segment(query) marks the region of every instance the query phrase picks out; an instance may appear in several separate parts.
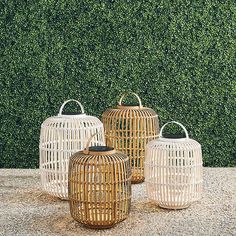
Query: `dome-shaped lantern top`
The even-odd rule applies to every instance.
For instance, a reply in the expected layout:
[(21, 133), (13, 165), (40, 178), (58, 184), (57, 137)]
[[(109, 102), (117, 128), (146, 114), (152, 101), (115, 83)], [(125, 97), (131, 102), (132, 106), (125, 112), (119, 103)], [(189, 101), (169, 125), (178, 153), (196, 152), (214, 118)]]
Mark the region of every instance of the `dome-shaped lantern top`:
[[(202, 157), (201, 146), (197, 141), (190, 139), (186, 128), (178, 122), (173, 121), (165, 124), (161, 129), (159, 138), (148, 143), (146, 148), (145, 171), (145, 179), (148, 198), (157, 202), (162, 208), (179, 209), (186, 208), (193, 202), (201, 198), (202, 184), (203, 180), (202, 175)], [(177, 124), (184, 130), (186, 137), (184, 138), (165, 138), (162, 134), (164, 128), (171, 123)]]
[[(87, 139), (93, 134), (98, 132), (98, 135), (93, 140), (93, 145), (103, 145), (105, 140), (104, 141), (103, 123), (96, 117), (87, 115), (84, 113), (84, 109), (82, 105), (79, 101), (71, 99), (63, 103), (59, 111), (58, 115), (46, 119), (41, 126), (40, 141), (40, 159), (41, 179), (43, 190), (52, 195), (65, 199), (68, 197), (68, 171), (69, 157), (76, 152), (84, 149)], [(81, 107), (81, 114), (75, 113), (63, 113), (64, 106), (70, 102), (75, 102)]]
[(111, 140), (113, 146), (118, 150), (127, 154), (130, 159), (130, 161), (132, 172), (132, 183), (138, 183), (144, 181), (144, 156), (146, 144), (153, 139), (157, 138), (159, 130), (159, 126), (158, 117), (154, 110), (143, 106), (140, 97), (134, 93), (130, 93), (137, 98), (139, 104), (130, 104), (126, 105), (122, 103), (123, 99), (129, 94), (124, 94), (120, 99), (117, 108), (111, 108), (106, 110), (103, 114), (102, 119), (104, 126), (105, 131), (105, 135)]

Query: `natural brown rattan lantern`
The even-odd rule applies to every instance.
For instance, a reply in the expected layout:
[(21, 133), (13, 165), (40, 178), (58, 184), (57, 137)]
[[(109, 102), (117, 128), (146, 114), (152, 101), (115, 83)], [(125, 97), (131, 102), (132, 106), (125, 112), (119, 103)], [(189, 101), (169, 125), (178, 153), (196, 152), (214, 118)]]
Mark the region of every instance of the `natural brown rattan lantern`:
[(110, 139), (114, 147), (118, 150), (127, 154), (130, 159), (130, 161), (132, 172), (132, 183), (138, 183), (144, 181), (144, 164), (145, 148), (147, 143), (153, 139), (157, 138), (159, 130), (159, 126), (158, 117), (156, 113), (151, 108), (143, 107), (140, 99), (138, 95), (134, 93), (131, 93), (138, 99), (139, 105), (126, 105), (122, 104), (122, 101), (127, 94), (123, 95), (120, 100), (117, 108), (111, 109), (106, 110), (103, 114), (102, 119), (104, 126), (105, 131), (105, 135)]
[(88, 141), (86, 149), (76, 153), (70, 158), (69, 167), (69, 191), (70, 211), (73, 218), (86, 226), (92, 228), (110, 228), (115, 224), (126, 219), (130, 211), (131, 199), (131, 173), (129, 159), (125, 154), (118, 152), (113, 148), (109, 146), (94, 146), (88, 147), (94, 135)]
[[(188, 207), (193, 202), (200, 199), (202, 190), (202, 160), (201, 145), (196, 141), (189, 138), (188, 133), (184, 126), (177, 122), (172, 121), (165, 124), (161, 129), (160, 134), (160, 138), (154, 140), (147, 144), (145, 164), (145, 179), (148, 198), (158, 203), (160, 207), (172, 209), (182, 209)], [(170, 123), (175, 123), (182, 127), (185, 132), (186, 136), (185, 138), (164, 138), (162, 135), (163, 128)]]

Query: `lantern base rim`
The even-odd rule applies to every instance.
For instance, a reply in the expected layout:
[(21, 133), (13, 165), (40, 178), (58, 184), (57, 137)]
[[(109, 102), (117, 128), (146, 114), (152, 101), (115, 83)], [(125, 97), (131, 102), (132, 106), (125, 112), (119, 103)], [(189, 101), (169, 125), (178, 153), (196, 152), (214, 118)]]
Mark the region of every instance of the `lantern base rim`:
[(183, 205), (185, 206), (173, 207), (175, 206), (171, 207), (173, 206), (168, 206), (160, 204), (159, 203), (159, 207), (166, 209), (175, 210), (179, 210), (188, 208), (190, 205), (191, 204)]
[(108, 229), (113, 227), (117, 224), (127, 219), (128, 215), (127, 216), (120, 220), (109, 225), (95, 225), (80, 223), (81, 224), (85, 227), (88, 228), (101, 230), (99, 229)]
[(97, 225), (83, 224), (83, 226), (85, 226), (86, 228), (95, 229), (99, 229), (97, 230), (102, 229), (108, 229), (114, 227), (115, 223), (114, 224), (108, 225)]
[(64, 201), (64, 200), (67, 201), (69, 200), (68, 195), (68, 191), (63, 192), (61, 191), (56, 191), (57, 189), (58, 188), (54, 185), (58, 183), (58, 181), (51, 181), (49, 186), (47, 187), (42, 186), (42, 192), (46, 194)]

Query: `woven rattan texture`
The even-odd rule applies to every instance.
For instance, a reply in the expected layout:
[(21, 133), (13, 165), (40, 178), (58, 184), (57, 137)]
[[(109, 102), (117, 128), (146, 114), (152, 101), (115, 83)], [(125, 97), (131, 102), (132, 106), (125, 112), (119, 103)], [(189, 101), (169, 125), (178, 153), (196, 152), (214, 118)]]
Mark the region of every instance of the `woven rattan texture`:
[(103, 125), (99, 119), (95, 117), (83, 114), (79, 115), (62, 115), (62, 108), (57, 116), (51, 117), (45, 120), (41, 126), (40, 143), (40, 159), (41, 179), (43, 190), (54, 196), (65, 199), (68, 197), (68, 173), (69, 157), (76, 152), (84, 149), (88, 138), (95, 133), (99, 132), (92, 140), (91, 144), (95, 146), (104, 144), (104, 138)]
[(77, 221), (88, 227), (95, 228), (108, 228), (119, 222), (124, 220), (128, 215), (130, 211), (131, 199), (131, 175), (130, 164), (127, 156), (119, 152), (103, 155), (103, 152), (98, 152), (94, 155), (89, 153), (87, 154), (81, 151), (73, 155), (70, 160), (69, 171), (69, 191), (70, 211), (73, 218)]
[(144, 181), (144, 166), (145, 148), (147, 143), (152, 140), (157, 138), (159, 131), (159, 126), (158, 117), (156, 113), (150, 108), (142, 107), (140, 99), (139, 101), (139, 106), (122, 106), (120, 101), (118, 108), (112, 109), (108, 109), (103, 113), (102, 117), (103, 125), (104, 123), (105, 134), (111, 141), (113, 146), (118, 150), (127, 154), (130, 159), (130, 163), (132, 170), (132, 183), (138, 183)]
[[(200, 199), (202, 191), (202, 183), (203, 179), (202, 172), (202, 158), (201, 145), (196, 141), (187, 137), (186, 138), (178, 139), (169, 139), (161, 137), (148, 143), (146, 152), (145, 169), (145, 179), (148, 198), (157, 202), (161, 207), (173, 209), (180, 209), (188, 207), (193, 202)], [(163, 134), (160, 131), (160, 136)]]

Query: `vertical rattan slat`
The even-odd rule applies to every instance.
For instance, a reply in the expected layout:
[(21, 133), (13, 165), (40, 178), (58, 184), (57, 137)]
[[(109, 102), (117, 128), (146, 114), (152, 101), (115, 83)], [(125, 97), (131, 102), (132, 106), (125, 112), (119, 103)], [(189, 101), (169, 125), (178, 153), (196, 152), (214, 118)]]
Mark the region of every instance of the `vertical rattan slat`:
[[(52, 195), (64, 199), (68, 199), (68, 173), (69, 157), (74, 153), (80, 150), (83, 150), (86, 144), (87, 139), (94, 133), (99, 132), (97, 136), (93, 140), (92, 145), (103, 145), (105, 140), (104, 139), (103, 125), (98, 118), (84, 114), (84, 107), (77, 101), (72, 99), (63, 103), (57, 116), (51, 117), (45, 120), (41, 126), (40, 143), (40, 159), (41, 179), (43, 190)], [(62, 114), (64, 106), (69, 102), (76, 102), (81, 108), (82, 114), (70, 115)]]
[(132, 183), (138, 183), (144, 181), (144, 164), (145, 148), (147, 143), (152, 140), (157, 138), (159, 131), (159, 127), (158, 116), (151, 108), (143, 107), (140, 99), (138, 95), (134, 93), (131, 93), (138, 99), (139, 105), (122, 105), (122, 101), (127, 94), (123, 95), (120, 100), (117, 108), (111, 109), (106, 110), (103, 114), (102, 119), (104, 126), (105, 131), (105, 135), (111, 140), (113, 146), (118, 150), (127, 154), (130, 159), (130, 163), (132, 171)]
[(69, 191), (70, 211), (73, 218), (80, 223), (91, 228), (108, 228), (121, 221), (127, 218), (130, 211), (131, 197), (131, 172), (129, 160), (127, 155), (117, 151), (109, 146), (93, 146), (89, 147), (90, 142), (94, 136), (89, 139), (85, 150), (76, 153), (70, 158), (69, 167)]
[[(188, 133), (184, 126), (177, 122), (172, 121), (165, 124), (161, 129), (159, 138), (148, 143), (146, 148), (145, 171), (145, 179), (148, 198), (157, 202), (160, 207), (172, 209), (180, 209), (188, 207), (193, 202), (200, 199), (201, 196), (203, 179), (202, 174), (202, 160), (201, 145), (196, 141), (189, 138)], [(170, 123), (174, 123), (181, 126), (185, 132), (187, 138), (181, 138), (177, 139), (171, 138), (164, 138), (162, 135), (163, 128)]]

